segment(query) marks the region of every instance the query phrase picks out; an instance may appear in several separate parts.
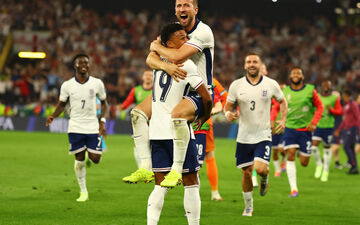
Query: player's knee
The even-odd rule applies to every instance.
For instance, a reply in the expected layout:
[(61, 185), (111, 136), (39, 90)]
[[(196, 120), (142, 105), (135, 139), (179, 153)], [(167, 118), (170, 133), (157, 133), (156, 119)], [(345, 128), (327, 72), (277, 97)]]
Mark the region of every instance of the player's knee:
[(263, 176), (267, 176), (268, 172), (268, 168), (260, 167), (262, 168), (258, 168), (257, 167), (256, 172), (259, 176), (265, 177)]
[(195, 173), (183, 174), (183, 185), (185, 186), (198, 185), (198, 179), (197, 172), (193, 172)]
[(245, 179), (251, 179), (252, 175), (252, 169), (249, 167), (245, 169), (244, 168), (242, 169), (243, 175)]
[(100, 162), (101, 156), (102, 155), (96, 154), (89, 154), (89, 159), (90, 159), (92, 163), (97, 164)]
[(186, 116), (184, 112), (180, 110), (173, 110), (171, 114), (171, 117), (174, 118), (183, 118), (183, 120)]

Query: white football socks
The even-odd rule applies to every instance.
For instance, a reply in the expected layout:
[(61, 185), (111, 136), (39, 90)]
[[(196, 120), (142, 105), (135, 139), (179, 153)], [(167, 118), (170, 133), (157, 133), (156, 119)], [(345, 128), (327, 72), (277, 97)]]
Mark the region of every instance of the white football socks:
[(161, 187), (160, 185), (155, 185), (154, 189), (150, 195), (148, 199), (147, 214), (147, 225), (157, 225), (159, 220), (162, 209), (164, 202), (165, 195), (167, 194), (168, 190), (169, 189), (165, 187)]
[(199, 191), (199, 186), (197, 185), (193, 185), (189, 186), (184, 186), (184, 208), (186, 212), (188, 223), (190, 225), (199, 225), (200, 223), (201, 203)]
[(252, 209), (253, 209), (253, 191), (249, 192), (242, 192), (243, 194), (244, 201), (245, 205), (245, 209), (249, 208)]
[(152, 166), (151, 153), (149, 135), (148, 117), (146, 115), (143, 111), (137, 109), (133, 109), (131, 112), (131, 119), (133, 131), (133, 137), (135, 145), (135, 155), (138, 155), (141, 161), (141, 168), (144, 168), (150, 171), (152, 170)]
[(86, 183), (86, 174), (85, 161), (86, 160), (82, 161), (75, 160), (75, 163), (74, 168), (75, 172), (79, 185), (81, 192), (87, 192)]
[(296, 168), (295, 161), (291, 161), (287, 160), (286, 163), (286, 170), (288, 177), (289, 182), (291, 190), (291, 191), (296, 190), (296, 191), (298, 190), (296, 176)]
[(275, 169), (276, 172), (280, 172), (281, 170), (281, 168), (279, 160), (274, 160), (273, 162)]
[(321, 155), (320, 157), (320, 152), (317, 146), (312, 145), (311, 150), (312, 150), (312, 154), (314, 157), (316, 164), (316, 166), (322, 166)]
[(173, 120), (172, 118), (174, 135), (173, 143), (174, 145), (173, 150), (174, 152), (172, 169), (176, 171), (181, 174), (183, 170), (183, 164), (185, 160), (187, 149), (189, 143), (190, 137), (190, 131), (187, 122), (187, 120), (180, 118), (174, 118)]
[(324, 166), (323, 170), (326, 172), (329, 172), (329, 168), (331, 159), (331, 153), (330, 148), (324, 148), (323, 158), (324, 160)]
[(138, 168), (141, 168), (141, 160), (139, 155), (138, 154), (138, 150), (137, 152), (135, 145), (134, 148), (134, 157), (136, 161)]

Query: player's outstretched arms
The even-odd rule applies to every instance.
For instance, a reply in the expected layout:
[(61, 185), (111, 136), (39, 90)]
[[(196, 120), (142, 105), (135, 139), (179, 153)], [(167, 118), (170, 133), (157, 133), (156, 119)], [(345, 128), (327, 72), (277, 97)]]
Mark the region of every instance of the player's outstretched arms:
[(188, 73), (184, 70), (180, 68), (181, 66), (182, 68), (183, 64), (177, 64), (179, 65), (172, 63), (168, 63), (160, 59), (160, 56), (155, 52), (150, 52), (148, 56), (147, 55), (146, 63), (149, 67), (155, 70), (161, 70), (165, 71), (173, 78), (178, 82), (179, 82), (179, 79), (185, 79), (187, 74)]
[(59, 101), (59, 102), (53, 114), (49, 116), (48, 117), (46, 122), (46, 126), (49, 126), (57, 116), (59, 116), (60, 113), (63, 112), (63, 111), (65, 107), (67, 102), (65, 102)]
[(194, 122), (195, 128), (195, 130), (199, 130), (204, 123), (210, 118), (212, 107), (212, 99), (207, 89), (203, 83), (197, 90), (197, 91), (202, 98), (202, 102), (204, 107), (204, 115)]

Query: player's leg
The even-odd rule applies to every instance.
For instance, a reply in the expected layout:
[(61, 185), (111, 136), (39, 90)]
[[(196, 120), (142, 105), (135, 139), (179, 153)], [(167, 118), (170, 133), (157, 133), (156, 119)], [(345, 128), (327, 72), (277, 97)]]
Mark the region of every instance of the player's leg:
[(172, 168), (169, 174), (165, 178), (161, 185), (168, 187), (174, 187), (178, 184), (178, 180), (182, 178), (183, 164), (185, 159), (186, 153), (190, 138), (190, 129), (188, 121), (192, 122), (195, 118), (195, 113), (196, 109), (192, 102), (185, 98), (177, 104), (174, 108), (172, 112), (172, 116), (174, 139), (173, 141), (174, 145), (173, 163)]
[(145, 100), (134, 108), (131, 112), (131, 119), (133, 131), (133, 137), (135, 145), (134, 149), (136, 152), (135, 154), (139, 156), (141, 162), (140, 168), (129, 176), (123, 178), (123, 181), (129, 183), (135, 183), (144, 181), (146, 183), (150, 182), (154, 179), (154, 175), (152, 171), (151, 154), (149, 136), (149, 130), (148, 121), (151, 117), (151, 112), (152, 106), (151, 108), (152, 100), (150, 95)]
[(271, 155), (271, 142), (269, 141), (264, 141), (257, 144), (256, 145), (254, 152), (254, 169), (260, 177), (260, 186), (259, 191), (261, 196), (263, 196), (267, 193), (268, 185), (269, 163)]
[(155, 186), (153, 190), (148, 199), (147, 210), (147, 225), (154, 225), (158, 223), (164, 202), (164, 198), (168, 191), (168, 187), (161, 187), (160, 184), (164, 179), (165, 176), (169, 171), (172, 164), (172, 155), (170, 151), (172, 151), (172, 140), (152, 140), (151, 143), (152, 150), (151, 152), (153, 169), (155, 173)]
[(323, 183), (324, 182), (328, 181), (329, 169), (331, 160), (331, 156), (330, 145), (332, 142), (333, 137), (332, 134), (333, 133), (332, 129), (327, 129), (326, 132), (323, 143), (324, 148), (323, 149), (323, 171), (320, 179)]
[(278, 147), (280, 140), (281, 135), (273, 135), (272, 138), (272, 147), (273, 145), (272, 152), (273, 162), (275, 171), (274, 176), (275, 177), (280, 177), (281, 173), (281, 169), (279, 157), (279, 152)]
[(86, 141), (86, 137), (84, 134), (70, 133), (68, 135), (70, 145), (70, 149), (69, 154), (74, 154), (75, 156), (75, 160), (74, 169), (75, 173), (80, 189), (80, 197), (76, 200), (79, 202), (83, 202), (88, 200), (88, 193), (86, 185), (86, 173), (85, 160), (86, 144), (85, 139)]
[(313, 136), (312, 137), (312, 142), (311, 153), (314, 158), (316, 163), (316, 167), (314, 175), (315, 178), (320, 178), (323, 168), (323, 163), (321, 158), (320, 151), (318, 147), (320, 142), (322, 139), (322, 129), (318, 128), (315, 131)]
[(189, 225), (199, 225), (200, 223), (201, 202), (200, 198), (199, 189), (198, 171), (200, 168), (197, 158), (198, 153), (196, 147), (195, 140), (191, 139), (189, 142), (185, 159), (183, 166), (183, 172), (182, 177), (184, 188), (184, 207)]
[(236, 150), (236, 162), (237, 168), (241, 168), (242, 170), (242, 182), (243, 194), (245, 206), (245, 208), (242, 214), (244, 216), (252, 216), (253, 212), (253, 190), (252, 175), (254, 160), (254, 145), (237, 143)]
[(296, 130), (286, 128), (284, 134), (284, 140), (285, 144), (284, 145), (284, 149), (286, 153), (286, 168), (288, 179), (290, 186), (291, 194), (290, 192), (290, 197), (297, 197), (298, 195), (298, 190), (296, 176), (296, 164), (295, 159), (296, 151), (299, 146), (297, 143), (297, 135)]
[(87, 148), (88, 156), (89, 159), (92, 163), (97, 164), (100, 162), (103, 149), (102, 148), (102, 138), (96, 134), (87, 134), (86, 137), (86, 144)]
[(217, 201), (222, 201), (222, 198), (219, 193), (218, 188), (218, 171), (215, 156), (215, 148), (214, 137), (213, 126), (211, 123), (210, 126), (209, 132), (206, 136), (206, 153), (205, 157), (207, 169), (207, 174), (208, 178), (211, 188), (211, 199)]
[(357, 127), (353, 127), (344, 131), (344, 138), (343, 142), (344, 144), (344, 148), (349, 159), (351, 166), (350, 171), (349, 169), (348, 174), (358, 174), (359, 172), (357, 166), (357, 161), (355, 153), (355, 150), (356, 136), (358, 132), (357, 129)]

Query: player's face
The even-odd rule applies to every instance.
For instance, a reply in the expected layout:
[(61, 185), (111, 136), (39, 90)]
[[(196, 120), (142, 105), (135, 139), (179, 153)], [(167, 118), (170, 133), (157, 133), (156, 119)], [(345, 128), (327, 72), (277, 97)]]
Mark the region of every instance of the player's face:
[(301, 69), (297, 68), (296, 68), (292, 70), (290, 74), (290, 82), (296, 85), (300, 84), (303, 81), (304, 77)]
[(148, 84), (151, 83), (152, 83), (153, 79), (153, 75), (152, 71), (145, 71), (142, 77), (143, 82)]
[(187, 40), (188, 42), (187, 32), (186, 34), (185, 30), (178, 30), (180, 31), (176, 31), (167, 42), (167, 46), (170, 48), (175, 48), (177, 49), (181, 47)]
[(323, 92), (326, 93), (330, 93), (331, 89), (331, 82), (329, 81), (324, 81), (323, 83), (322, 81), (321, 87)]
[(260, 59), (259, 56), (255, 55), (250, 55), (246, 57), (245, 62), (245, 69), (248, 75), (252, 77), (255, 77), (259, 75), (260, 69), (261, 64), (262, 64)]
[(81, 75), (86, 75), (88, 73), (89, 67), (89, 59), (86, 57), (80, 57), (78, 58), (77, 58), (75, 62), (74, 67), (77, 73)]
[(177, 18), (180, 23), (184, 28), (188, 27), (195, 18), (196, 15), (198, 11), (198, 7), (195, 7), (193, 4), (193, 0), (176, 0), (175, 7), (175, 14)]

